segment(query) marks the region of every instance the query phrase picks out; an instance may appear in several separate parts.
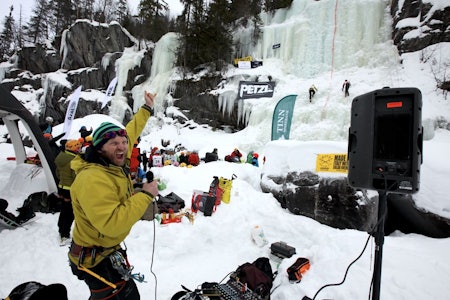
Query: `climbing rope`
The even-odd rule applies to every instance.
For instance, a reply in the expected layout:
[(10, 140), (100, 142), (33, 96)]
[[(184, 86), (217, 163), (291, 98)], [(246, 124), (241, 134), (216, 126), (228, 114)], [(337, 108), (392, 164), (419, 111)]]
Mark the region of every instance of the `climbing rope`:
[(337, 15), (338, 5), (339, 0), (336, 0), (335, 4), (334, 13), (334, 26), (331, 53), (331, 65), (329, 87), (329, 91), (324, 106), (322, 110), (322, 119), (325, 118), (325, 114), (327, 105), (330, 97), (330, 93), (332, 88), (332, 83), (334, 68), (334, 60), (335, 46), (335, 42), (337, 30)]

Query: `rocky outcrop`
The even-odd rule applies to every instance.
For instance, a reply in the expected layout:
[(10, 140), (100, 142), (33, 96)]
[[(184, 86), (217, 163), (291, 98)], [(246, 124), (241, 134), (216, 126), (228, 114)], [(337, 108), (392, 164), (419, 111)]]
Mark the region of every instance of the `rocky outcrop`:
[(450, 219), (426, 211), (416, 205), (412, 195), (398, 194), (389, 194), (387, 197), (387, 212), (388, 212), (385, 225), (385, 233), (388, 234), (398, 230), (404, 233), (418, 233), (429, 237), (438, 238), (446, 238), (450, 237)]
[[(239, 124), (238, 119), (238, 102), (236, 99), (234, 106), (230, 114), (224, 113), (219, 106), (219, 96), (209, 92), (216, 87), (223, 79), (220, 74), (212, 74), (210, 75), (204, 76), (199, 79), (186, 79), (177, 81), (175, 91), (173, 96), (176, 100), (174, 104), (176, 106), (189, 118), (200, 124), (207, 124), (214, 128), (218, 128), (222, 129), (225, 126), (232, 130), (242, 130), (247, 124)], [(182, 124), (185, 121), (181, 119), (179, 120)]]
[[(429, 46), (443, 42), (450, 42), (450, 4), (443, 8), (441, 2), (433, 3), (421, 0), (393, 0), (391, 3), (391, 14), (393, 18), (393, 25), (392, 36), (394, 43), (397, 47), (400, 54), (405, 53), (418, 51), (424, 49)], [(450, 89), (450, 82), (445, 74), (435, 74), (438, 88), (448, 92)]]
[(127, 47), (131, 47), (135, 44), (130, 35), (117, 23), (112, 23), (108, 25), (85, 21), (78, 21), (73, 25), (64, 33), (63, 38), (64, 42), (61, 49), (63, 54), (61, 68), (71, 70), (93, 66), (100, 63), (103, 57), (106, 53), (121, 52)]
[[(306, 216), (331, 227), (342, 229), (354, 229), (369, 232), (373, 232), (377, 222), (378, 203), (379, 199), (378, 195), (369, 196), (365, 192), (356, 190), (348, 185), (347, 177), (322, 177), (313, 172), (304, 171), (302, 172), (291, 172), (282, 176), (267, 175), (267, 180), (261, 181), (261, 188), (263, 192), (272, 193), (282, 207), (287, 209), (293, 214)], [(416, 233), (435, 238), (445, 238), (450, 237), (450, 220), (435, 214), (426, 211), (416, 206), (412, 195), (406, 194), (387, 194), (387, 214), (385, 222), (385, 234), (390, 234), (397, 230), (406, 233)]]
[(53, 48), (49, 48), (43, 44), (38, 44), (34, 46), (23, 47), (18, 53), (19, 60), (18, 61), (18, 67), (23, 70), (26, 70), (34, 74), (39, 74), (53, 72), (59, 69), (61, 65), (61, 58), (58, 51)]
[(346, 177), (321, 177), (316, 173), (308, 171), (302, 172), (291, 172), (283, 176), (267, 176), (272, 181), (269, 185), (266, 181), (261, 181), (261, 188), (263, 192), (271, 192), (280, 203), (282, 207), (287, 209), (294, 214), (306, 216), (314, 219), (321, 223), (335, 228), (346, 229), (355, 229), (363, 231), (370, 231), (376, 223), (377, 199), (370, 199), (364, 194), (357, 191), (348, 185)]
[[(77, 87), (82, 86), (84, 91), (89, 89), (98, 90), (106, 90), (111, 80), (117, 76), (115, 62), (123, 56), (124, 48), (134, 46), (134, 39), (118, 23), (104, 24), (80, 20), (65, 31), (59, 43), (63, 51), (43, 45), (37, 45), (33, 47), (25, 47), (17, 53), (17, 68), (12, 68), (4, 75), (8, 79), (1, 83), (8, 90), (29, 85), (35, 90), (43, 89), (41, 95), (44, 99), (36, 99), (45, 103), (45, 111), (40, 114), (41, 121), (48, 115), (52, 116), (57, 124), (63, 122), (68, 104), (67, 98)], [(153, 49), (144, 52), (140, 63), (128, 70), (127, 82), (123, 88), (124, 95), (128, 97), (131, 107), (133, 103), (130, 90), (135, 86), (145, 81), (150, 76), (153, 53)], [(107, 107), (100, 111), (99, 103), (85, 100), (81, 97), (76, 117), (97, 113), (107, 113)], [(56, 78), (67, 80), (65, 84), (59, 83), (52, 74), (57, 74)], [(63, 52), (63, 58), (58, 54)]]
[[(433, 4), (422, 0), (406, 0), (402, 1), (396, 0), (391, 1), (391, 14), (393, 18), (393, 30), (392, 37), (400, 53), (413, 52), (423, 49), (431, 45), (443, 42), (450, 42), (450, 32), (449, 28), (450, 22), (450, 5), (442, 9), (439, 4), (435, 4), (437, 8), (433, 7)], [(413, 22), (402, 22), (407, 19), (417, 19)]]

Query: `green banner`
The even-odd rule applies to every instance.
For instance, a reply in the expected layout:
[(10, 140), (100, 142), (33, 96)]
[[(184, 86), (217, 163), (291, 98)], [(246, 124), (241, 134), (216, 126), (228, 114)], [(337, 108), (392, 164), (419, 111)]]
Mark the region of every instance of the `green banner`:
[(277, 104), (274, 110), (273, 118), (272, 123), (272, 134), (271, 139), (276, 140), (283, 139), (288, 140), (289, 138), (291, 123), (295, 102), (297, 95), (289, 95), (281, 99)]

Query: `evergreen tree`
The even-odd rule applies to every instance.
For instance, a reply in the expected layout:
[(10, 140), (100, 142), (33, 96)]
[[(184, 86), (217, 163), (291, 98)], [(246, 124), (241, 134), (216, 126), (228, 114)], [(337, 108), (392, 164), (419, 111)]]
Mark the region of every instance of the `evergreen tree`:
[(93, 20), (94, 18), (94, 6), (95, 0), (77, 0), (79, 1), (74, 1), (75, 19), (84, 19)]
[(250, 10), (251, 1), (233, 0), (232, 0), (230, 6), (230, 12), (233, 18), (233, 20), (236, 20), (241, 18), (246, 17), (251, 13)]
[(2, 61), (6, 61), (13, 54), (15, 50), (15, 46), (14, 41), (15, 43), (14, 30), (15, 26), (14, 23), (15, 23), (14, 19), (12, 15), (13, 10), (13, 6), (10, 6), (10, 10), (9, 15), (5, 17), (4, 24), (4, 28), (0, 35), (0, 60)]
[(51, 28), (54, 28), (54, 34), (59, 35), (66, 29), (71, 25), (72, 25), (75, 20), (75, 10), (73, 4), (71, 0), (49, 0), (49, 7), (50, 13), (52, 17), (49, 23), (50, 23)]
[(96, 6), (94, 10), (94, 19), (99, 22), (105, 23), (109, 23), (112, 21), (116, 21), (121, 24), (129, 16), (129, 12), (127, 0), (97, 0)]
[[(239, 21), (235, 24), (238, 25), (247, 26), (249, 20), (252, 24), (253, 28), (252, 37), (252, 42), (254, 46), (256, 44), (261, 34), (261, 28), (263, 24), (261, 19), (260, 14), (262, 10), (262, 6), (263, 0), (254, 0), (246, 1), (232, 0), (230, 8), (233, 21)], [(239, 45), (235, 45), (237, 56), (242, 56), (243, 53), (239, 53)], [(243, 54), (244, 56), (248, 54)]]
[(36, 0), (35, 6), (32, 11), (32, 15), (31, 16), (28, 24), (26, 28), (26, 33), (28, 40), (34, 44), (38, 42), (42, 43), (50, 38), (50, 25), (51, 17), (50, 13), (51, 11), (48, 0)]
[(96, 5), (94, 16), (94, 19), (99, 22), (103, 23), (108, 21), (109, 17), (109, 9), (112, 5), (113, 7), (113, 0), (99, 0)]
[(268, 12), (273, 12), (277, 9), (290, 7), (293, 1), (294, 0), (265, 0), (264, 10)]
[[(185, 7), (182, 13), (177, 19), (177, 31), (180, 32), (180, 45), (177, 51), (177, 65), (181, 66), (189, 70), (199, 65), (210, 62), (215, 62), (217, 69), (222, 69), (222, 62), (231, 62), (233, 55), (233, 39), (231, 34), (233, 26), (241, 24), (245, 27), (248, 20), (252, 21), (254, 29), (252, 38), (252, 42), (256, 43), (260, 35), (261, 31), (262, 22), (260, 18), (261, 9), (263, 0), (252, 0), (248, 1), (232, 0), (212, 0), (208, 7), (203, 0), (180, 0)], [(239, 50), (239, 44), (235, 46)]]
[(253, 29), (252, 40), (253, 45), (257, 45), (256, 44), (260, 37), (262, 32), (261, 28), (263, 25), (263, 23), (260, 16), (262, 4), (262, 0), (251, 0), (250, 5), (250, 14), (253, 25)]
[(17, 48), (22, 48), (24, 44), (24, 38), (25, 40), (24, 33), (24, 26), (22, 22), (22, 5), (20, 5), (19, 17), (19, 21), (17, 26), (16, 35), (16, 40)]
[(141, 0), (138, 7), (139, 11), (139, 15), (141, 24), (141, 32), (139, 33), (139, 37), (154, 41), (156, 42), (163, 35), (168, 32), (169, 19), (166, 13), (168, 11), (168, 7), (167, 3), (163, 0)]
[(181, 35), (180, 40), (180, 46), (177, 51), (178, 60), (177, 64), (185, 68), (190, 69), (206, 61), (201, 56), (200, 49), (202, 45), (201, 41), (202, 31), (206, 18), (204, 0), (180, 0), (185, 5), (182, 13), (178, 18), (178, 28)]
[(204, 25), (204, 29), (201, 33), (201, 39), (202, 47), (200, 47), (200, 53), (204, 62), (216, 62), (216, 67), (218, 71), (223, 68), (222, 61), (228, 62), (231, 61), (232, 45), (232, 38), (230, 26), (232, 18), (229, 4), (227, 0), (216, 0), (210, 4), (207, 15), (206, 21)]
[(130, 16), (129, 8), (128, 5), (127, 0), (117, 0), (117, 10), (115, 16), (116, 14), (116, 20), (121, 24), (123, 24), (126, 19)]

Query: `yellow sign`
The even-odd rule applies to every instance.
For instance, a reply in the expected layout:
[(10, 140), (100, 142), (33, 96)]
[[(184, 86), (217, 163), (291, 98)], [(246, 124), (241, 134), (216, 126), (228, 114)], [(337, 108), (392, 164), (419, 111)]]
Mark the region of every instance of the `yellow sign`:
[(238, 65), (238, 62), (241, 61), (250, 61), (251, 63), (252, 59), (252, 56), (248, 56), (240, 58), (235, 58), (234, 61), (234, 65)]
[(316, 161), (316, 172), (338, 172), (347, 173), (348, 171), (348, 161), (347, 154), (318, 154)]

